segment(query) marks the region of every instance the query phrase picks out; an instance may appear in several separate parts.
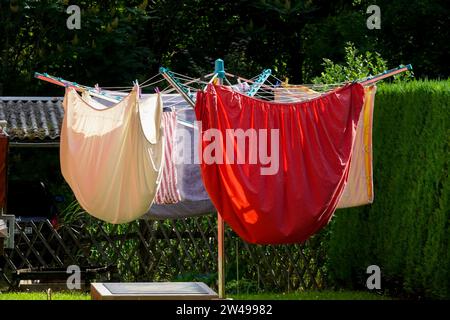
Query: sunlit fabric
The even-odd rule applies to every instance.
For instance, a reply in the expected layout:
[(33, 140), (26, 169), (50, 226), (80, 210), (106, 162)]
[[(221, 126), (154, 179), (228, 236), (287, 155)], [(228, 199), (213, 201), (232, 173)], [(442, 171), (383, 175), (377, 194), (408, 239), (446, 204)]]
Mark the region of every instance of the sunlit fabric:
[[(374, 101), (376, 90), (376, 85), (365, 88), (365, 102), (359, 119), (353, 151), (348, 180), (343, 193), (338, 204), (337, 208), (345, 208), (366, 205), (372, 203), (374, 198), (373, 185), (372, 162), (372, 135), (373, 115)], [(275, 88), (275, 101), (280, 102), (295, 102), (304, 101), (319, 96), (320, 93), (304, 86), (290, 86), (286, 87)]]
[[(175, 138), (174, 157), (176, 166), (177, 186), (181, 199), (179, 202), (171, 204), (153, 204), (146, 216), (151, 219), (184, 218), (203, 215), (217, 212), (206, 191), (201, 177), (200, 166), (198, 162), (198, 129), (193, 110), (180, 95), (178, 100), (174, 100), (178, 104), (174, 108), (177, 113), (177, 123), (175, 133)], [(166, 98), (163, 94), (164, 105), (167, 106), (174, 101), (173, 97)], [(167, 104), (165, 98), (170, 101)]]
[(353, 153), (350, 165), (348, 180), (343, 193), (338, 204), (337, 208), (344, 208), (365, 205), (372, 203), (374, 198), (373, 184), (372, 151), (372, 139), (373, 117), (374, 102), (376, 90), (376, 86), (365, 87), (365, 99), (363, 108), (360, 115), (353, 149)]
[[(208, 85), (206, 91), (197, 93), (196, 113), (197, 119), (202, 121), (201, 148), (202, 163), (201, 168), (203, 181), (213, 203), (223, 218), (240, 237), (251, 243), (272, 244), (303, 242), (326, 225), (332, 217), (347, 182), (358, 121), (364, 102), (364, 89), (359, 83), (350, 84), (307, 101), (296, 103), (275, 103), (252, 98), (222, 86)], [(238, 130), (249, 133), (243, 146), (234, 135)], [(258, 147), (256, 151), (249, 146), (256, 141)], [(246, 161), (231, 161), (240, 157)], [(210, 160), (211, 155), (215, 156), (215, 161)]]
[(147, 212), (154, 199), (160, 179), (164, 147), (161, 124), (162, 104), (160, 95), (156, 94), (141, 100), (137, 96), (137, 86), (120, 102), (107, 108), (100, 107), (89, 99), (83, 99), (73, 88), (67, 88), (63, 104), (65, 112), (61, 133), (60, 156), (62, 174), (74, 193), (81, 206), (90, 214), (104, 221), (112, 223), (125, 223), (135, 220)]
[(155, 199), (155, 204), (171, 204), (176, 203), (181, 200), (177, 185), (177, 174), (175, 164), (174, 152), (175, 144), (175, 135), (177, 116), (175, 111), (168, 112), (163, 112), (162, 119), (164, 130), (164, 141), (165, 145), (164, 152), (164, 163), (161, 180)]

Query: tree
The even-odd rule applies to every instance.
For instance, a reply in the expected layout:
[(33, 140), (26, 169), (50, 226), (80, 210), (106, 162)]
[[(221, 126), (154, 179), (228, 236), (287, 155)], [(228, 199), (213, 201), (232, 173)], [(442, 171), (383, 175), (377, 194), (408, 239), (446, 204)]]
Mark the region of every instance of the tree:
[[(223, 57), (228, 71), (248, 77), (258, 74), (265, 68), (272, 68), (279, 78), (289, 77), (292, 83), (308, 82), (323, 71), (322, 58), (328, 58), (337, 63), (344, 62), (346, 42), (351, 41), (360, 52), (379, 52), (391, 68), (399, 64), (412, 63), (417, 77), (448, 77), (449, 27), (449, 10), (445, 0), (400, 0), (395, 2), (384, 0), (341, 0), (337, 1), (315, 0), (244, 0), (240, 1), (202, 0), (158, 0), (70, 1), (81, 8), (81, 30), (68, 30), (66, 26), (68, 0), (0, 0), (0, 87), (6, 95), (61, 94), (61, 90), (33, 79), (34, 71), (46, 72), (89, 85), (130, 85), (133, 79), (143, 80), (158, 72), (158, 66), (165, 65), (181, 73), (196, 76), (211, 73), (215, 59)], [(366, 26), (368, 4), (378, 4), (381, 9), (381, 30), (369, 30)]]
[(82, 83), (92, 85), (98, 82), (104, 85), (119, 84), (130, 85), (133, 79), (146, 77), (149, 73), (148, 66), (152, 58), (150, 46), (140, 39), (148, 17), (146, 11), (137, 6), (138, 2), (122, 1), (79, 1), (78, 4), (81, 8), (81, 30), (70, 30), (66, 28), (66, 19), (70, 16), (65, 12), (69, 1), (25, 1), (17, 2), (0, 0), (0, 32), (6, 39), (0, 43), (0, 81), (3, 85), (4, 94), (13, 95), (29, 95), (42, 93), (51, 94), (62, 91), (37, 81), (33, 77), (35, 71), (46, 72)]
[(449, 76), (450, 31), (450, 10), (449, 2), (445, 0), (400, 0), (396, 1), (382, 0), (377, 1), (365, 1), (365, 5), (372, 4), (377, 4), (381, 10), (381, 29), (374, 32), (378, 35), (375, 40), (375, 45), (382, 56), (387, 57), (395, 64), (404, 63), (411, 63), (414, 68), (416, 76), (420, 77), (445, 78)]

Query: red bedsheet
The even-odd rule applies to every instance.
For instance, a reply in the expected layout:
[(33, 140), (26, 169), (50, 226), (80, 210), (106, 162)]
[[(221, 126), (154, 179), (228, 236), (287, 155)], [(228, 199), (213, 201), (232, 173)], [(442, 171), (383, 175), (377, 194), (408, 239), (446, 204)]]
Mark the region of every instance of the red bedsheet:
[(224, 86), (209, 85), (205, 92), (198, 92), (195, 110), (197, 118), (201, 123), (201, 168), (203, 181), (212, 201), (223, 218), (239, 236), (248, 242), (263, 244), (275, 244), (303, 242), (326, 225), (333, 215), (347, 180), (357, 124), (364, 101), (364, 89), (359, 83), (350, 84), (317, 98), (299, 103), (272, 103), (249, 97)]

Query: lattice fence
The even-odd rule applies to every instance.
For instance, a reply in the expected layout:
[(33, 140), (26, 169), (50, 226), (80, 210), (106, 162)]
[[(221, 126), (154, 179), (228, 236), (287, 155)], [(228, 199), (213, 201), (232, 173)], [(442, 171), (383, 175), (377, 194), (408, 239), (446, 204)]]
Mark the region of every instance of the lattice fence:
[[(10, 250), (5, 250), (5, 265), (2, 271), (7, 275), (22, 268), (63, 268), (75, 264), (81, 267), (93, 267), (112, 266), (117, 267), (119, 278), (123, 281), (194, 281), (203, 281), (216, 288), (217, 270), (217, 233), (215, 216), (206, 216), (194, 218), (161, 221), (141, 220), (121, 225), (111, 225), (84, 215), (69, 224), (63, 224), (55, 229), (48, 220), (21, 222), (16, 222), (15, 248)], [(231, 230), (227, 229), (225, 242), (227, 287), (229, 291), (286, 291), (300, 289), (319, 289), (324, 287), (324, 250), (319, 236), (302, 245), (261, 246), (248, 244), (239, 239)]]

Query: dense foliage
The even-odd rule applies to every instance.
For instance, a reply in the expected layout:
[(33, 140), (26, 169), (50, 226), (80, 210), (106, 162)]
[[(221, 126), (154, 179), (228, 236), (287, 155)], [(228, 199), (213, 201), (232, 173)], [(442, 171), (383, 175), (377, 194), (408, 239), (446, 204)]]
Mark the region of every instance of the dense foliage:
[(450, 297), (450, 208), (449, 200), (450, 188), (449, 174), (450, 130), (449, 116), (450, 100), (450, 81), (412, 81), (380, 86), (375, 101), (374, 128), (374, 172), (375, 202), (369, 206), (337, 211), (331, 228), (329, 245), (329, 274), (339, 286), (365, 287), (366, 267), (374, 264), (380, 266), (383, 280), (382, 288), (416, 296), (446, 298)]
[[(306, 83), (321, 73), (323, 57), (339, 63), (343, 60), (345, 43), (350, 40), (361, 52), (371, 51), (380, 53), (390, 67), (412, 62), (417, 77), (448, 77), (449, 27), (449, 11), (445, 0), (402, 0), (393, 2), (388, 0), (341, 0), (337, 1), (315, 0), (310, 1), (266, 0), (219, 1), (189, 0), (185, 1), (161, 0), (69, 1), (0, 0), (0, 94), (9, 95), (60, 94), (60, 89), (33, 79), (34, 71), (50, 73), (85, 84), (128, 85), (135, 79), (143, 80), (156, 73), (160, 65), (166, 65), (180, 72), (195, 76), (211, 72), (213, 60), (223, 58), (229, 71), (246, 76), (258, 74), (263, 68), (272, 68), (278, 77), (290, 77), (291, 83)], [(81, 7), (81, 30), (69, 30), (66, 26), (67, 15), (66, 10), (70, 3)], [(366, 27), (367, 7), (373, 4), (379, 5), (381, 10), (381, 29), (370, 30)]]

